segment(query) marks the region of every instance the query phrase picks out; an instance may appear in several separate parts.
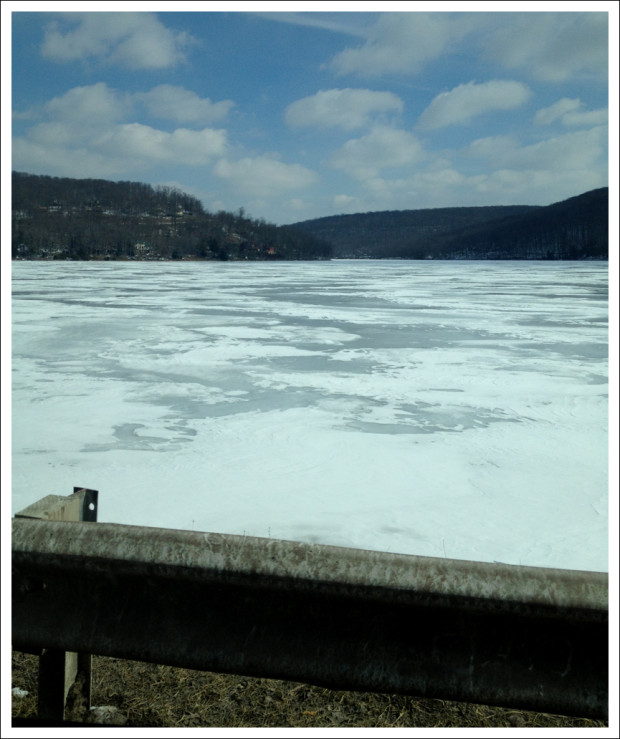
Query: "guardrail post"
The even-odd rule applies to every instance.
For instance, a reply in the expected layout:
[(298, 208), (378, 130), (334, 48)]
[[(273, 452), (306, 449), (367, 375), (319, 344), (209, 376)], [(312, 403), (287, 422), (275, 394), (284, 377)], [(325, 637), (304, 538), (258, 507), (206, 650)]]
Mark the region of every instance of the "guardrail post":
[[(91, 691), (91, 655), (52, 649), (42, 649), (39, 655), (38, 696), (38, 719), (47, 721), (60, 722), (65, 721), (68, 708), (68, 697), (71, 692), (75, 705), (81, 704), (88, 711), (90, 707)], [(84, 521), (95, 522), (97, 518), (98, 491), (79, 487), (74, 487), (72, 496), (49, 495), (16, 514), (16, 518), (68, 521)]]

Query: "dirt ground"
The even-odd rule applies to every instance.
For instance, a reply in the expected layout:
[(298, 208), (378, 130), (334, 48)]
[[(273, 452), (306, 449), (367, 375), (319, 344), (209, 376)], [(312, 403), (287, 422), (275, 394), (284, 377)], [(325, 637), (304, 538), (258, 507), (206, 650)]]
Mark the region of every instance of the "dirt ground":
[[(338, 691), (292, 682), (218, 674), (95, 656), (93, 660), (91, 704), (98, 709), (88, 711), (79, 705), (73, 709), (72, 720), (132, 727), (234, 727), (238, 728), (283, 727), (324, 728), (495, 727), (575, 727), (594, 728), (608, 726), (599, 721), (471, 704), (394, 695)], [(38, 657), (13, 651), (12, 670), (12, 715), (14, 719), (36, 718)]]

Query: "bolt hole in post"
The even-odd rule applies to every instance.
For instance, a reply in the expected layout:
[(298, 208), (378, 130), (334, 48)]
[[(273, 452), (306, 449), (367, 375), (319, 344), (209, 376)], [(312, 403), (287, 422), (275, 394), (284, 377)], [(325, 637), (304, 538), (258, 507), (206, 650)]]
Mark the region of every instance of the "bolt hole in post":
[(85, 488), (74, 487), (74, 492), (84, 496), (82, 512), (80, 520), (84, 520), (92, 522), (96, 522), (98, 515), (97, 516), (98, 504), (98, 491)]

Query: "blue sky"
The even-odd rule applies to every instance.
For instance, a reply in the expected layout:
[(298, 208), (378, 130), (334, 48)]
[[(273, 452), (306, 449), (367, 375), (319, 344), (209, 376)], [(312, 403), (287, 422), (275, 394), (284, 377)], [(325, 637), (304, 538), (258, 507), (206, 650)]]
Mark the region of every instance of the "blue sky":
[[(3, 49), (8, 25), (11, 44), (12, 168), (23, 172), (69, 177), (135, 181), (175, 186), (198, 197), (207, 209), (235, 211), (241, 207), (251, 216), (282, 224), (333, 214), (434, 207), (509, 204), (549, 204), (608, 184), (608, 26), (617, 33), (617, 3), (287, 3), (31, 3), (2, 3)], [(505, 12), (486, 12), (490, 7), (510, 9)]]

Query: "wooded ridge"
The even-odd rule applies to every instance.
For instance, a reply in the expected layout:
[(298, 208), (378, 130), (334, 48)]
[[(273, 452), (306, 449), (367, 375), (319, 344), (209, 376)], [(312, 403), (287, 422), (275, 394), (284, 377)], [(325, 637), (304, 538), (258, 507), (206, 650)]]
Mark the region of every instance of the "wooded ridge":
[(332, 248), (311, 234), (248, 217), (242, 208), (235, 214), (223, 211), (208, 213), (199, 200), (175, 188), (151, 186), (143, 183), (49, 177), (12, 172), (12, 259), (135, 260), (201, 259), (225, 260), (329, 259)]
[(236, 213), (206, 211), (198, 199), (177, 189), (132, 182), (50, 177), (12, 172), (12, 259), (145, 260), (189, 259), (220, 260), (275, 260), (349, 258), (449, 259), (608, 260), (608, 188), (600, 188), (548, 206), (516, 206), (460, 207), (375, 212), (331, 216), (280, 226), (247, 216), (243, 208)]
[(508, 206), (445, 208), (376, 212), (326, 217), (292, 224), (293, 228), (302, 230), (332, 244), (334, 257), (349, 258), (462, 259), (608, 259), (608, 188), (600, 188), (548, 206)]

